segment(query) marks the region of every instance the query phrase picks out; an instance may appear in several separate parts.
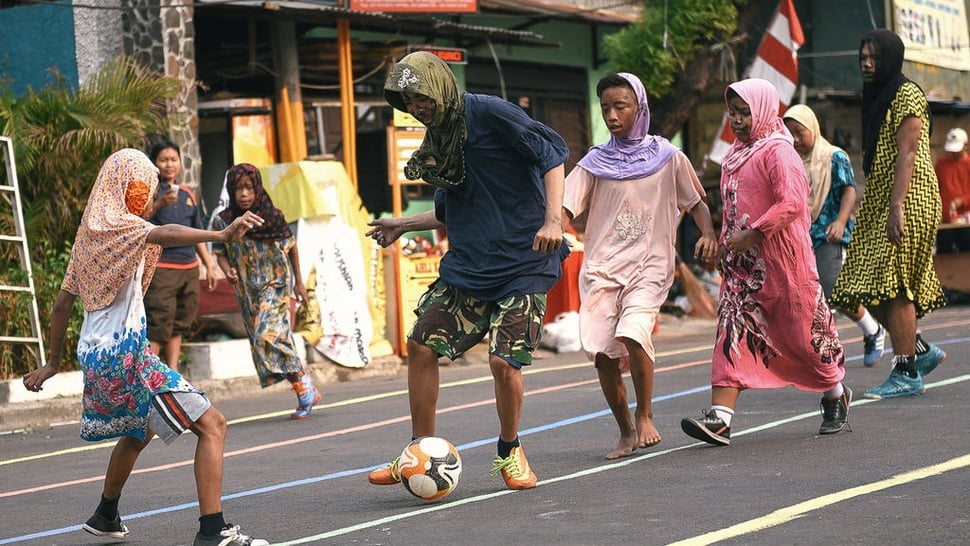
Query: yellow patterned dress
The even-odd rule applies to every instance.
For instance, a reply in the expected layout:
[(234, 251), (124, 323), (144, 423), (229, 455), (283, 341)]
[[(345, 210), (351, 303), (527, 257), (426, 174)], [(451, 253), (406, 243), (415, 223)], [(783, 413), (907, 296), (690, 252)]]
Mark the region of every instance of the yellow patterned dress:
[[(875, 154), (857, 215), (857, 228), (848, 249), (845, 264), (833, 290), (833, 303), (851, 309), (860, 304), (869, 306), (880, 305), (901, 294), (914, 302), (918, 318), (947, 304), (934, 267), (932, 252), (941, 215), (941, 201), (929, 146), (929, 123), (926, 97), (912, 81), (900, 86), (880, 128)], [(906, 235), (901, 248), (889, 243), (886, 230), (897, 155), (896, 132), (907, 116), (915, 116), (921, 119), (922, 124), (912, 178), (904, 206), (904, 227)]]

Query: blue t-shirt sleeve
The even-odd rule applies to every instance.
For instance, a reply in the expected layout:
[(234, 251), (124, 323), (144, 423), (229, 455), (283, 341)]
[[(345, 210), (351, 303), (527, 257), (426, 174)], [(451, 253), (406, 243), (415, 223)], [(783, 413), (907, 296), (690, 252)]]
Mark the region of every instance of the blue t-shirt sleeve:
[(447, 211), (447, 204), (446, 191), (442, 188), (436, 188), (434, 194), (435, 216), (439, 222), (446, 223)]
[(832, 186), (840, 188), (846, 186), (856, 187), (857, 185), (854, 176), (854, 171), (848, 157), (845, 152), (839, 150), (833, 153), (832, 162)]
[(542, 174), (559, 165), (565, 163), (569, 155), (569, 150), (563, 138), (551, 128), (531, 118), (520, 107), (495, 97), (495, 106), (487, 110), (488, 114), (485, 123), (492, 129), (497, 132), (508, 142), (513, 143), (513, 148), (530, 163), (537, 165)]

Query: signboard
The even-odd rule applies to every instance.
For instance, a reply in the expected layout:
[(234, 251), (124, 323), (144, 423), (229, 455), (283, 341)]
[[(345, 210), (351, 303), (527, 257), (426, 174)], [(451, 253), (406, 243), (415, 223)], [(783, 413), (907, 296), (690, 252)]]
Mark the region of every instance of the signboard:
[(396, 13), (477, 13), (478, 9), (477, 0), (349, 0), (349, 8), (354, 11)]
[(404, 167), (415, 151), (420, 147), (425, 135), (425, 129), (409, 128), (400, 128), (388, 127), (388, 173), (389, 182), (392, 186), (405, 185), (424, 184), (424, 180), (408, 180), (404, 175)]
[(938, 67), (963, 71), (970, 70), (970, 35), (968, 31), (966, 5), (966, 0), (893, 0), (895, 31), (901, 38), (905, 46), (905, 59)]
[[(438, 279), (438, 273), (441, 256), (429, 256), (423, 255), (419, 257), (402, 256), (398, 258), (400, 275), (399, 284), (400, 295), (401, 339), (404, 340), (410, 332), (416, 318), (413, 311), (417, 307), (418, 301), (431, 283)], [(402, 354), (406, 352), (406, 346), (402, 344), (401, 350)]]
[(436, 56), (443, 61), (450, 64), (467, 65), (467, 49), (461, 48), (417, 45), (411, 45), (406, 47), (406, 52), (409, 53), (417, 51), (422, 51), (430, 53)]

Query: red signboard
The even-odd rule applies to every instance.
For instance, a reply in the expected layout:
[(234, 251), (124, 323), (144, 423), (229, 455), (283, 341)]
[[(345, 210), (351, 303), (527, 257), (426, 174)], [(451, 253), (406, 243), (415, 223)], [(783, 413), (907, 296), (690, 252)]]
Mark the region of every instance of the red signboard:
[(423, 51), (431, 53), (447, 63), (452, 64), (467, 64), (467, 50), (463, 48), (457, 48), (419, 45), (410, 45), (405, 48), (408, 53), (416, 51)]
[(349, 0), (349, 9), (357, 11), (395, 13), (477, 13), (478, 9), (477, 0)]

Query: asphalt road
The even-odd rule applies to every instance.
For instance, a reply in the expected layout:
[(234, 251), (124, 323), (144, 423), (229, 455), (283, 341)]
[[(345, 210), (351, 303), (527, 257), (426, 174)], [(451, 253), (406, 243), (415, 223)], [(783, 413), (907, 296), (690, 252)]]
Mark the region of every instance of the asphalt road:
[[(306, 421), (289, 421), (293, 394), (278, 388), (218, 402), (231, 421), (226, 452), (224, 509), (228, 519), (253, 534), (279, 544), (558, 544), (562, 545), (637, 544), (970, 544), (970, 440), (967, 416), (970, 411), (970, 307), (951, 307), (934, 313), (920, 323), (926, 339), (939, 343), (950, 356), (928, 379), (925, 396), (879, 401), (857, 400), (850, 410), (851, 433), (819, 438), (819, 395), (789, 389), (745, 392), (739, 401), (729, 448), (704, 446), (682, 434), (678, 423), (683, 416), (696, 416), (709, 404), (710, 329), (663, 327), (656, 340), (658, 355), (654, 408), (663, 443), (616, 462), (602, 457), (615, 446), (618, 433), (601, 394), (594, 370), (581, 353), (546, 354), (528, 370), (521, 440), (540, 481), (536, 489), (518, 492), (505, 490), (500, 477), (489, 477), (497, 428), (490, 375), (482, 358), (471, 358), (443, 367), (437, 434), (451, 440), (461, 452), (465, 467), (457, 490), (440, 502), (429, 504), (410, 496), (402, 486), (370, 486), (365, 474), (396, 456), (410, 437), (405, 377), (369, 379), (326, 386), (323, 405)], [(0, 436), (0, 544), (86, 545), (108, 543), (79, 529), (96, 505), (111, 443), (87, 444), (77, 438), (77, 425)], [(142, 545), (190, 544), (198, 523), (191, 460), (195, 439), (187, 434), (168, 447), (158, 441), (144, 452), (121, 500), (122, 516), (132, 532), (127, 543)], [(842, 318), (839, 328), (849, 356), (847, 382), (857, 394), (881, 382), (889, 371), (890, 353), (872, 369), (861, 366), (861, 335), (852, 323)]]

